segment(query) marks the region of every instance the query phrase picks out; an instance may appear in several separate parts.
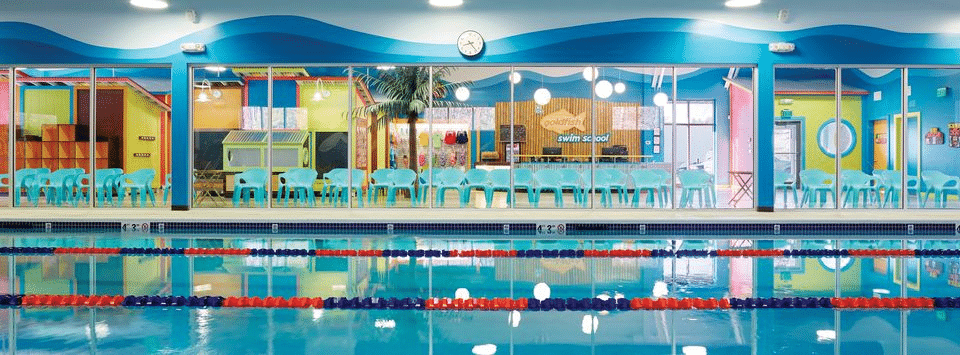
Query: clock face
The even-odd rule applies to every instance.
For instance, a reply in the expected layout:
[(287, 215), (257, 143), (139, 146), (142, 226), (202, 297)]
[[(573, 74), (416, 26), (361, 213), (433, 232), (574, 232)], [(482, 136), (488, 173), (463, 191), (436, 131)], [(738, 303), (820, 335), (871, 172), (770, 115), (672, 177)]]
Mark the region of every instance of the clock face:
[(457, 42), (458, 48), (461, 54), (468, 57), (472, 57), (480, 54), (484, 46), (484, 41), (481, 35), (475, 31), (469, 30), (462, 33), (459, 37)]

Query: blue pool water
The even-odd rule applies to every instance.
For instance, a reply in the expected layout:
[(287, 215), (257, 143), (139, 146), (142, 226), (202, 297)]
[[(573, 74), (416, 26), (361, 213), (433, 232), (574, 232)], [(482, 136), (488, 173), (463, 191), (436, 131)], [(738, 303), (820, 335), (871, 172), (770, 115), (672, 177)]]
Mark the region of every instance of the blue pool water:
[[(959, 310), (906, 311), (802, 309), (575, 312), (439, 311), (396, 310), (131, 308), (0, 308), (0, 349), (4, 353), (35, 354), (490, 354), (682, 354), (706, 354), (960, 354)], [(533, 289), (540, 283), (548, 285), (551, 297), (703, 297), (960, 297), (960, 258), (641, 258), (572, 259), (176, 256), (0, 255), (0, 293), (55, 294), (272, 296), (297, 297), (452, 297), (462, 288), (472, 297), (534, 297)], [(359, 249), (525, 250), (530, 249), (770, 249), (774, 248), (837, 249), (960, 248), (957, 241), (896, 239), (871, 237), (838, 240), (821, 236), (814, 240), (733, 239), (729, 236), (683, 240), (638, 240), (636, 236), (579, 237), (565, 240), (507, 239), (503, 236), (472, 235), (465, 239), (426, 235), (397, 236), (369, 235), (251, 235), (103, 234), (6, 234), (0, 245), (25, 247)]]

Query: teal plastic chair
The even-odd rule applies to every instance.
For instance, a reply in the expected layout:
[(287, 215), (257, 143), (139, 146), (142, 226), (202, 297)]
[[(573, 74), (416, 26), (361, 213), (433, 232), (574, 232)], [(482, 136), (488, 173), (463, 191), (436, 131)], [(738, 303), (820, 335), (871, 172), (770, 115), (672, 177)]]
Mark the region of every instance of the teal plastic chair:
[(535, 175), (536, 186), (534, 190), (534, 196), (533, 206), (538, 209), (542, 192), (547, 191), (552, 191), (554, 194), (554, 206), (558, 208), (563, 208), (563, 189), (561, 185), (561, 175), (558, 171), (551, 169), (540, 169), (535, 172), (534, 177)]
[(313, 207), (315, 204), (315, 194), (314, 185), (317, 175), (316, 170), (303, 168), (295, 168), (287, 171), (278, 176), (278, 181), (277, 204), (279, 204), (282, 196), (284, 207), (288, 207), (292, 195), (296, 206), (304, 205)]
[(794, 181), (789, 181), (792, 177), (788, 172), (784, 171), (775, 171), (774, 176), (774, 182), (775, 194), (780, 191), (784, 192), (783, 193), (784, 207), (786, 207), (787, 195), (788, 191), (792, 192), (795, 207), (800, 208), (797, 190), (795, 184), (797, 183)]
[(161, 188), (163, 193), (163, 197), (162, 202), (164, 204), (168, 203), (168, 199), (171, 189), (171, 182), (172, 182), (171, 178), (171, 174), (166, 174), (164, 180), (164, 182)]
[(934, 208), (946, 208), (947, 198), (949, 194), (954, 194), (960, 197), (960, 178), (946, 174), (937, 170), (925, 170), (921, 172), (921, 181), (925, 189), (925, 194), (921, 204), (924, 208), (932, 193), (934, 197)]
[(268, 177), (268, 173), (264, 169), (258, 168), (253, 168), (244, 172), (234, 175), (233, 207), (239, 207), (242, 196), (244, 205), (249, 203), (249, 195), (253, 195), (255, 202), (261, 207), (266, 207), (266, 186)]
[(514, 194), (513, 189), (510, 184), (510, 169), (496, 169), (491, 171), (488, 175), (489, 187), (485, 190), (486, 198), (487, 208), (491, 208), (492, 205), (493, 195), (495, 191), (503, 191), (507, 193), (507, 204), (512, 205), (513, 198)]
[(811, 208), (818, 199), (820, 202), (819, 208), (823, 207), (829, 194), (835, 200), (836, 196), (836, 192), (834, 184), (834, 176), (818, 169), (807, 169), (799, 172), (800, 185), (802, 193), (801, 200), (801, 205), (807, 205)]
[(416, 193), (414, 184), (418, 176), (413, 170), (407, 169), (398, 169), (393, 174), (392, 178), (393, 184), (388, 188), (387, 195), (387, 206), (393, 207), (396, 203), (396, 194), (398, 190), (407, 190), (411, 198), (411, 203), (415, 208), (418, 204), (419, 200)]
[(469, 204), (472, 190), (479, 190), (484, 192), (484, 196), (486, 196), (486, 191), (490, 185), (488, 179), (489, 172), (487, 170), (474, 168), (467, 171), (464, 175), (465, 182), (463, 188), (463, 204)]
[(60, 207), (63, 203), (72, 201), (72, 192), (77, 176), (83, 173), (83, 169), (61, 169), (51, 173), (38, 175), (39, 190), (42, 190), (48, 204), (51, 204)]
[(661, 195), (663, 196), (665, 205), (669, 204), (673, 202), (673, 196), (674, 192), (673, 181), (674, 178), (671, 173), (665, 170), (661, 169), (649, 169), (661, 177), (662, 181), (661, 190)]
[(534, 202), (534, 176), (532, 171), (527, 168), (517, 168), (513, 169), (513, 188), (516, 193), (516, 189), (523, 189), (527, 193), (528, 201), (532, 206)]
[[(96, 182), (93, 185), (96, 190), (98, 207), (104, 207), (107, 199), (109, 199), (109, 204), (113, 205), (113, 195), (116, 188), (116, 178), (123, 174), (121, 169), (99, 169), (95, 171), (96, 176), (95, 178)], [(83, 173), (77, 176), (75, 184), (77, 188), (76, 196), (73, 202), (75, 207), (82, 203), (86, 205), (89, 201), (89, 197), (91, 185), (90, 182), (90, 174)]]
[(456, 168), (447, 168), (440, 171), (439, 178), (439, 182), (436, 187), (436, 205), (442, 207), (445, 203), (445, 192), (451, 189), (456, 190), (461, 208), (465, 206), (464, 195), (464, 173)]
[(129, 190), (131, 201), (131, 205), (137, 207), (135, 194), (139, 195), (140, 203), (140, 207), (145, 207), (148, 195), (154, 207), (156, 204), (156, 200), (152, 186), (156, 173), (154, 169), (148, 168), (144, 168), (131, 173), (122, 175), (117, 178), (117, 187), (119, 192), (118, 197), (118, 206), (123, 206), (123, 199)]
[[(884, 193), (880, 205), (881, 208), (886, 208), (888, 203), (895, 207), (900, 205), (903, 186), (902, 182), (903, 177), (900, 171), (890, 170), (877, 170), (873, 172), (878, 182), (878, 188)], [(916, 177), (908, 176), (906, 187), (908, 192), (912, 192), (917, 193), (918, 181)]]
[(599, 169), (597, 171), (607, 175), (606, 182), (611, 191), (616, 190), (618, 195), (618, 201), (622, 204), (626, 204), (627, 182), (627, 175), (622, 171), (618, 169), (608, 168), (603, 169)]
[[(9, 188), (9, 193), (14, 199), (14, 206), (19, 206), (23, 189), (27, 189), (28, 201), (30, 202), (34, 201), (31, 188), (32, 183), (27, 182), (35, 179), (36, 171), (33, 169), (20, 169), (15, 172), (15, 181), (11, 184), (9, 173), (0, 175), (0, 186), (7, 187)], [(1, 181), (6, 180), (6, 183)]]
[(336, 179), (344, 179), (347, 173), (347, 169), (343, 168), (334, 168), (329, 171), (322, 176), (322, 180), (325, 182), (321, 190), (321, 203), (326, 203), (328, 202), (332, 204), (335, 202), (335, 192), (333, 188), (333, 181)]
[(662, 192), (663, 183), (661, 176), (654, 171), (646, 169), (641, 169), (637, 170), (633, 170), (630, 174), (633, 180), (634, 188), (634, 196), (632, 200), (632, 207), (639, 208), (640, 195), (642, 191), (647, 191), (646, 207), (653, 207), (654, 198), (656, 198), (660, 208), (664, 208), (664, 200)]
[(368, 187), (367, 197), (368, 199), (368, 205), (373, 206), (373, 203), (378, 202), (380, 189), (384, 190), (386, 196), (389, 189), (394, 183), (392, 178), (396, 170), (394, 169), (378, 169), (370, 174), (371, 181)]
[[(612, 176), (598, 169), (591, 177), (591, 170), (584, 171), (582, 176), (585, 188), (583, 193), (585, 197), (588, 197), (591, 191), (599, 192), (601, 197), (600, 202), (602, 207), (612, 207)], [(586, 198), (581, 206), (586, 207)]]
[(429, 169), (421, 172), (418, 176), (418, 180), (419, 188), (418, 192), (419, 196), (419, 200), (424, 202), (428, 201), (427, 199), (427, 195), (430, 189), (439, 186), (440, 180), (440, 175), (441, 169)]
[(583, 199), (582, 190), (584, 187), (582, 183), (582, 178), (580, 174), (576, 169), (568, 168), (563, 168), (557, 170), (561, 177), (560, 180), (560, 184), (563, 189), (568, 189), (572, 190), (574, 202), (576, 204), (583, 204), (582, 197)]
[(852, 207), (857, 209), (861, 194), (863, 197), (863, 207), (868, 207), (870, 203), (879, 201), (879, 184), (878, 179), (873, 176), (858, 170), (841, 170), (840, 180), (841, 188), (842, 207), (846, 207), (852, 200)]
[[(357, 197), (357, 202), (359, 207), (363, 207), (363, 184), (366, 177), (365, 171), (360, 169), (351, 169), (349, 174), (346, 169), (331, 176), (331, 187), (334, 197), (334, 206), (339, 205), (346, 206), (348, 199), (348, 195), (356, 191)], [(353, 176), (351, 178), (348, 174)]]
[(691, 170), (683, 170), (678, 172), (678, 177), (681, 187), (681, 197), (680, 208), (692, 207), (694, 195), (698, 195), (699, 199), (699, 207), (702, 208), (706, 205), (709, 208), (716, 208), (716, 195), (711, 175), (705, 171), (700, 169), (695, 169)]

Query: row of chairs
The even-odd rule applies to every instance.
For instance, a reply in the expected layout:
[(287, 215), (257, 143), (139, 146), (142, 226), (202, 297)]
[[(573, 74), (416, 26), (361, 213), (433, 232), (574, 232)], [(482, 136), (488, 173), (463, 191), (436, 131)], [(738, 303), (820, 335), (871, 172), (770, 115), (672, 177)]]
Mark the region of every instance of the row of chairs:
[[(363, 187), (368, 178), (362, 169), (337, 169), (325, 173), (320, 179), (324, 182), (320, 196), (320, 203), (341, 206), (345, 205), (349, 194), (356, 193), (358, 206), (363, 207), (365, 191), (367, 205), (379, 201), (381, 191), (386, 197), (385, 206), (395, 206), (398, 190), (409, 193), (413, 207), (426, 201), (428, 190), (435, 190), (436, 206), (445, 206), (447, 190), (455, 190), (460, 207), (468, 205), (473, 190), (481, 190), (486, 198), (486, 207), (491, 208), (495, 191), (507, 192), (507, 204), (512, 204), (516, 191), (526, 192), (529, 203), (536, 208), (540, 206), (541, 195), (545, 192), (554, 193), (554, 207), (563, 207), (563, 191), (572, 191), (574, 202), (585, 207), (590, 192), (600, 193), (603, 207), (612, 207), (615, 200), (622, 205), (629, 203), (634, 207), (639, 207), (641, 193), (647, 192), (646, 206), (654, 208), (654, 201), (661, 209), (671, 202), (673, 187), (671, 173), (660, 169), (637, 169), (627, 174), (617, 169), (597, 169), (592, 175), (590, 171), (580, 172), (574, 169), (542, 169), (535, 171), (526, 168), (485, 170), (473, 169), (464, 172), (456, 168), (434, 169), (431, 177), (426, 171), (419, 174), (409, 169), (379, 169), (371, 173), (366, 191)], [(318, 173), (312, 169), (292, 169), (279, 175), (276, 202), (287, 207), (292, 199), (296, 206), (315, 206), (315, 184)], [(680, 207), (692, 206), (695, 199), (699, 199), (699, 207), (716, 206), (716, 193), (711, 175), (703, 170), (685, 170), (677, 172), (681, 188)], [(269, 174), (262, 168), (254, 168), (234, 176), (233, 206), (249, 205), (249, 199), (263, 208), (267, 202), (266, 187)], [(629, 191), (632, 187), (634, 195), (630, 202)]]
[[(841, 170), (839, 181), (841, 207), (851, 206), (855, 208), (860, 207), (878, 206), (883, 209), (889, 205), (898, 207), (904, 186), (901, 172), (893, 170), (877, 170), (871, 175), (858, 170)], [(814, 207), (817, 201), (821, 209), (828, 200), (832, 201), (837, 198), (836, 191), (835, 176), (819, 169), (808, 169), (798, 172), (799, 182), (794, 182), (788, 172), (778, 171), (774, 175), (775, 191), (783, 193), (784, 202), (787, 202), (787, 192), (792, 192), (794, 203), (797, 207)], [(947, 197), (951, 194), (960, 196), (960, 178), (948, 175), (938, 170), (922, 170), (919, 179), (909, 175), (906, 182), (907, 194), (913, 193), (918, 196), (921, 207), (925, 207), (932, 195), (934, 198), (934, 208), (946, 208)], [(797, 183), (802, 197), (798, 199)]]
[[(68, 204), (76, 207), (89, 201), (91, 182), (91, 175), (81, 168), (60, 169), (55, 171), (45, 168), (18, 169), (14, 174), (15, 180), (11, 183), (9, 174), (0, 174), (0, 187), (10, 188), (15, 206), (21, 206), (21, 196), (25, 191), (28, 202), (35, 206), (39, 205), (41, 192), (43, 194), (48, 205), (61, 206)], [(136, 206), (138, 196), (142, 207), (146, 206), (146, 200), (148, 196), (155, 207), (156, 201), (152, 185), (156, 172), (152, 169), (144, 169), (125, 174), (122, 169), (97, 169), (92, 187), (97, 193), (97, 206), (122, 206), (125, 196), (129, 193), (132, 205)], [(165, 201), (169, 191), (169, 174), (163, 187)], [(117, 195), (117, 204), (113, 202), (113, 195)]]

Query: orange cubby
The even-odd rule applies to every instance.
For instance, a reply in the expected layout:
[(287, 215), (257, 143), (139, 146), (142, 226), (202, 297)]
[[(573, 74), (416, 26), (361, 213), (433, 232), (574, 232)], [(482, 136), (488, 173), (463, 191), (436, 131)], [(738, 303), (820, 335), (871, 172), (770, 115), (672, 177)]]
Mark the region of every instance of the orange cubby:
[(108, 159), (96, 159), (96, 169), (107, 169), (109, 164), (108, 163)]
[(7, 174), (8, 172), (9, 163), (8, 159), (4, 158), (5, 159), (0, 159), (0, 174)]
[(64, 159), (67, 158), (71, 159), (75, 157), (75, 153), (74, 152), (75, 146), (74, 142), (58, 142), (58, 158)]
[(96, 142), (96, 158), (97, 160), (104, 159), (108, 158), (109, 155), (108, 150), (109, 152), (109, 147), (108, 142)]
[(57, 124), (58, 130), (58, 141), (76, 141), (76, 126), (69, 124)]
[(86, 170), (84, 171), (90, 171), (89, 167), (90, 163), (88, 158), (86, 159), (73, 159), (75, 168), (82, 168)]
[(19, 159), (15, 161), (16, 168), (17, 170), (22, 169), (23, 169), (26, 167), (26, 163), (24, 159)]
[(57, 170), (59, 166), (58, 161), (57, 159), (41, 159), (40, 167), (49, 169), (52, 171)]
[(50, 141), (41, 142), (41, 151), (42, 149), (41, 158), (44, 159), (54, 159), (58, 157), (58, 142)]
[(89, 148), (89, 142), (73, 142), (74, 146), (74, 158), (81, 159), (89, 159), (90, 155), (89, 154), (90, 149)]
[(58, 169), (71, 169), (76, 167), (74, 159), (58, 159)]
[(19, 158), (20, 159), (24, 159), (25, 157), (25, 142), (16, 142), (15, 147), (15, 157)]
[(41, 142), (33, 141), (24, 142), (24, 154), (19, 156), (25, 157), (28, 159), (41, 159)]
[(41, 125), (41, 137), (42, 141), (58, 141), (58, 125), (52, 124)]

